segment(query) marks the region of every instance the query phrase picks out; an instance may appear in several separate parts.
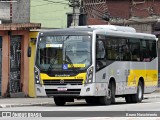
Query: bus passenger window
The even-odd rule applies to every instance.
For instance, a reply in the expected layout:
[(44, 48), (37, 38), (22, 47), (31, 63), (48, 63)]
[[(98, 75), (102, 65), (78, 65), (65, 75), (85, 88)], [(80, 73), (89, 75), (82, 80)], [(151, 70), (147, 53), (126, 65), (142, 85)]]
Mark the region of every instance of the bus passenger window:
[(146, 62), (150, 62), (150, 51), (148, 50), (144, 50), (143, 53), (143, 61)]
[(131, 60), (131, 55), (128, 45), (125, 45), (123, 51), (124, 49), (124, 54), (123, 59), (127, 61)]
[(133, 47), (132, 54), (132, 60), (135, 61), (140, 61), (139, 49), (140, 49), (137, 45), (133, 46), (135, 45), (131, 46)]

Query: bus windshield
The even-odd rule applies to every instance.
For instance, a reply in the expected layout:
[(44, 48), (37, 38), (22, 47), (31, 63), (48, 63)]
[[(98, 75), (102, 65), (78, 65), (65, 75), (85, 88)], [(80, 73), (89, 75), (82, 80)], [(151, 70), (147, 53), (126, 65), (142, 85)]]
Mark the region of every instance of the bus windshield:
[(55, 70), (61, 71), (66, 70), (64, 71), (71, 70), (75, 71), (80, 70), (84, 70), (88, 68), (90, 66), (91, 62), (91, 36), (64, 36), (60, 35), (62, 36), (44, 36), (39, 38), (38, 40), (36, 58), (36, 64), (41, 70), (46, 71), (57, 71)]

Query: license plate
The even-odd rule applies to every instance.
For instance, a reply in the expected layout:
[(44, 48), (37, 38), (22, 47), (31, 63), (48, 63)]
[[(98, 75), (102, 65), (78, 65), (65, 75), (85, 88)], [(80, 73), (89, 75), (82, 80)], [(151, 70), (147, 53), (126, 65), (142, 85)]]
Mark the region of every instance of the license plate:
[(67, 91), (67, 88), (65, 87), (61, 87), (56, 89), (59, 91)]

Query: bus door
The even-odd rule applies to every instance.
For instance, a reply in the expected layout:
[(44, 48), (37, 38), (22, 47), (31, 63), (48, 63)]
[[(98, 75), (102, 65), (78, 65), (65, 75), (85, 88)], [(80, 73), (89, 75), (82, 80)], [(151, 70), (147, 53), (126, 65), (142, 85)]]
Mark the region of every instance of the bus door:
[(104, 42), (103, 40), (97, 40), (96, 43), (96, 52), (95, 59), (96, 63), (95, 61), (96, 73), (96, 78), (95, 82), (99, 84), (97, 84), (98, 86), (97, 85), (98, 90), (98, 93), (96, 94), (102, 95), (106, 94), (106, 88), (108, 87), (107, 84), (106, 85), (108, 79), (107, 78), (108, 73), (107, 75), (107, 70), (106, 63), (107, 65), (106, 53), (105, 49)]

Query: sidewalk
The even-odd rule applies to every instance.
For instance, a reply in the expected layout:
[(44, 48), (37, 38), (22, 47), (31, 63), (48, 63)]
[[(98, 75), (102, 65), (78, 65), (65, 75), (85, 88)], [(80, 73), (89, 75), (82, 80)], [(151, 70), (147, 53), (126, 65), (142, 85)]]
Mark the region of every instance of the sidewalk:
[[(46, 98), (48, 97), (44, 98), (44, 97), (42, 98), (0, 98), (0, 108), (16, 107), (29, 106), (42, 106), (50, 104), (54, 104), (54, 102), (53, 98)], [(144, 95), (144, 99), (151, 98), (160, 98), (160, 90), (159, 90), (155, 92), (150, 94), (146, 94)]]
[(44, 105), (53, 104), (54, 102), (53, 98), (46, 98), (48, 97), (44, 98), (44, 97), (42, 98), (0, 98), (0, 108), (16, 107), (29, 106), (39, 106)]

